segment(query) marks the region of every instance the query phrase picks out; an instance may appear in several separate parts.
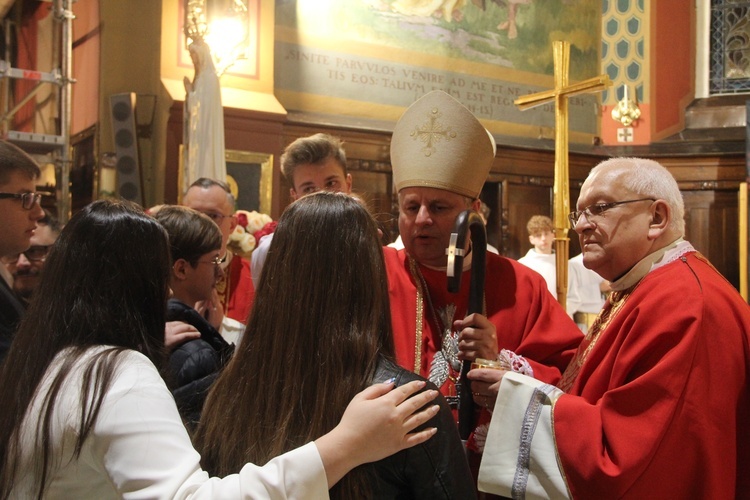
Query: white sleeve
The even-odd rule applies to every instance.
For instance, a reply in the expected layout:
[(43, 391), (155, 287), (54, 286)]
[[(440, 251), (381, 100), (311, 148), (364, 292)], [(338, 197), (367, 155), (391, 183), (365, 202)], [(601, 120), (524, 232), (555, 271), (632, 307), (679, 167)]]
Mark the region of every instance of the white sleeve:
[(251, 274), (254, 288), (257, 289), (263, 268), (273, 237), (273, 232), (260, 238), (257, 246), (251, 255)]
[(220, 333), (225, 340), (229, 343), (239, 347), (245, 330), (245, 325), (238, 321), (225, 315), (222, 320), (220, 331)]
[(569, 261), (568, 268), (568, 291), (566, 307), (568, 314), (571, 316), (579, 310), (583, 302), (581, 295), (581, 280), (578, 266), (573, 262)]
[(247, 464), (240, 472), (223, 478), (211, 478), (200, 467), (200, 456), (194, 448), (182, 423), (172, 396), (152, 363), (141, 354), (129, 354), (107, 395), (95, 427), (88, 453), (90, 458), (102, 466), (122, 498), (273, 498), (277, 499), (298, 498), (328, 498), (327, 480), (321, 459), (313, 442), (273, 460), (263, 467)]
[(553, 402), (563, 394), (558, 388), (514, 372), (507, 372), (502, 380), (489, 429), (479, 473), (478, 484), (480, 491), (515, 498), (570, 498), (566, 483), (557, 458), (552, 421)]

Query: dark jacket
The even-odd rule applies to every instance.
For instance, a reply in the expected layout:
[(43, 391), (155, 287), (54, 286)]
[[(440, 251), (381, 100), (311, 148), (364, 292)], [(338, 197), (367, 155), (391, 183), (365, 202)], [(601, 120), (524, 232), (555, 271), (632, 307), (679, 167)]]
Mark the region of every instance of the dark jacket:
[(0, 365), (7, 353), (16, 330), (25, 310), (21, 301), (11, 289), (2, 277), (0, 277)]
[(201, 338), (188, 341), (175, 348), (170, 355), (168, 384), (174, 396), (179, 411), (188, 428), (192, 431), (198, 423), (205, 399), (211, 386), (234, 352), (234, 345), (227, 343), (216, 329), (210, 324), (193, 308), (175, 299), (170, 299), (167, 308), (167, 321), (182, 321), (195, 327), (201, 334)]
[[(402, 451), (373, 464), (377, 480), (373, 482), (373, 498), (384, 499), (423, 499), (428, 500), (451, 499), (476, 499), (475, 486), (452, 412), (442, 395), (433, 402), (440, 405), (440, 411), (435, 417), (419, 428), (436, 427), (438, 432), (424, 443)], [(395, 376), (395, 385), (400, 386), (414, 380), (424, 380), (423, 378), (398, 366), (390, 360), (382, 358), (377, 367), (373, 383), (386, 381)], [(432, 383), (428, 382), (425, 389), (437, 389)]]

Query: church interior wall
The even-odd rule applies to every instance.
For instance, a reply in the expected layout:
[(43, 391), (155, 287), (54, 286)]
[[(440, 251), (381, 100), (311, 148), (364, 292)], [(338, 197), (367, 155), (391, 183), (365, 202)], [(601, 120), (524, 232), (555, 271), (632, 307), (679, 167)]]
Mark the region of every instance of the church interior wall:
[[(73, 95), (72, 100), (78, 104), (73, 107), (71, 117), (71, 134), (75, 135), (97, 125), (101, 122), (100, 111), (104, 105), (100, 91), (100, 85), (107, 80), (102, 80), (100, 68), (101, 28), (100, 2), (93, 0), (80, 0), (74, 4), (75, 21), (72, 25), (74, 42), (72, 49), (73, 72), (76, 81), (72, 88)], [(49, 28), (44, 31), (54, 32)], [(112, 144), (110, 139), (107, 144)]]
[(654, 14), (651, 29), (653, 36), (652, 84), (653, 88), (652, 102), (659, 103), (653, 115), (652, 132), (653, 140), (658, 141), (683, 129), (685, 124), (685, 111), (689, 103), (695, 98), (694, 79), (696, 54), (695, 53), (695, 35), (696, 31), (695, 9), (686, 7), (684, 0), (669, 0), (665, 1), (652, 2)]
[[(112, 148), (109, 95), (124, 91), (157, 96), (151, 136), (140, 141), (146, 154), (144, 165), (151, 176), (147, 196), (148, 204), (178, 201), (177, 180), (182, 129), (182, 104), (173, 87), (165, 85), (165, 59), (176, 56), (163, 50), (165, 24), (177, 24), (172, 11), (178, 0), (115, 2), (78, 1), (73, 4), (87, 23), (76, 32), (76, 72), (82, 83), (75, 95), (77, 129), (92, 121), (85, 115), (98, 107), (94, 136), (96, 143), (94, 162)], [(685, 194), (689, 239), (737, 286), (737, 189), (745, 178), (744, 153), (737, 142), (725, 142), (719, 135), (706, 146), (679, 140), (656, 140), (645, 145), (607, 144), (589, 135), (584, 141), (571, 143), (570, 162), (571, 202), (574, 206), (581, 182), (599, 160), (618, 155), (651, 157), (660, 161), (673, 172)], [(225, 103), (226, 149), (267, 154), (273, 159), (271, 215), (276, 219), (289, 202), (288, 185), (278, 171), (278, 160), (284, 147), (295, 139), (321, 130), (344, 138), (355, 190), (361, 192), (390, 234), (395, 237), (397, 212), (396, 197), (392, 190), (389, 157), (391, 116), (370, 119), (366, 117), (326, 115), (317, 111), (278, 108), (266, 97), (257, 99), (263, 109), (250, 109), (246, 101)], [(498, 151), (484, 195), (494, 212), (489, 225), (490, 242), (515, 259), (529, 250), (524, 224), (532, 212), (551, 214), (554, 155), (553, 128), (537, 125), (534, 133), (522, 138), (498, 132)], [(651, 53), (646, 82), (651, 114), (646, 117), (655, 137), (682, 128), (686, 100), (693, 99), (695, 63), (695, 14), (689, 9), (677, 9), (677, 2), (644, 2), (650, 14)], [(266, 65), (281, 57), (277, 46), (267, 41), (259, 55)], [(264, 25), (273, 13), (274, 4), (265, 0), (258, 4)], [(192, 75), (191, 67), (179, 67), (168, 75), (170, 80)], [(598, 120), (600, 128), (612, 121), (603, 111)], [(575, 237), (571, 232), (571, 256), (579, 251)], [(92, 89), (89, 83), (90, 75), (99, 73), (99, 82)], [(407, 103), (387, 111), (396, 118)], [(174, 39), (179, 28), (175, 26), (169, 37)], [(272, 85), (273, 94), (284, 94)], [(311, 97), (311, 102), (321, 102), (319, 97)], [(282, 29), (281, 40), (288, 39)], [(168, 10), (172, 19), (164, 19)], [(99, 51), (98, 59), (90, 55)]]

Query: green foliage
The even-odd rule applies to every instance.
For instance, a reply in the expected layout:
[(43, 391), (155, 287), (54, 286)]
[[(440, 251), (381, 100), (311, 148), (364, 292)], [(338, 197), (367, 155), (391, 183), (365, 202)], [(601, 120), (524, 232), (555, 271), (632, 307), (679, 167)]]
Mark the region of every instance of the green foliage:
[[(570, 80), (580, 80), (600, 74), (599, 52), (601, 25), (601, 2), (597, 0), (534, 0), (530, 3), (518, 5), (516, 20), (518, 37), (510, 40), (507, 30), (499, 30), (498, 26), (508, 20), (508, 7), (491, 0), (485, 0), (486, 8), (482, 9), (469, 0), (460, 10), (459, 19), (445, 20), (442, 15), (429, 18), (412, 18), (386, 10), (392, 0), (382, 0), (381, 5), (385, 10), (374, 9), (362, 0), (329, 0), (329, 7), (324, 14), (335, 21), (338, 33), (331, 33), (331, 37), (417, 52), (445, 57), (497, 64), (500, 59), (503, 64), (525, 72), (551, 75), (553, 71), (552, 44), (554, 40), (565, 40), (571, 43)], [(279, 24), (293, 26), (297, 23), (295, 8), (298, 2), (316, 0), (277, 0), (276, 13)]]

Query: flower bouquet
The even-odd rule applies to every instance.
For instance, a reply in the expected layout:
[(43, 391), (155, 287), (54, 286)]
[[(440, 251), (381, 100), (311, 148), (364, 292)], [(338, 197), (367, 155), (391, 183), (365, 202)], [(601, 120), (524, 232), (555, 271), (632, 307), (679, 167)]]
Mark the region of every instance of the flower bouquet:
[(269, 234), (275, 227), (276, 223), (268, 215), (253, 211), (238, 210), (235, 214), (238, 223), (229, 237), (227, 245), (230, 250), (235, 254), (245, 258), (250, 258), (251, 253), (255, 248), (260, 237), (264, 234)]

